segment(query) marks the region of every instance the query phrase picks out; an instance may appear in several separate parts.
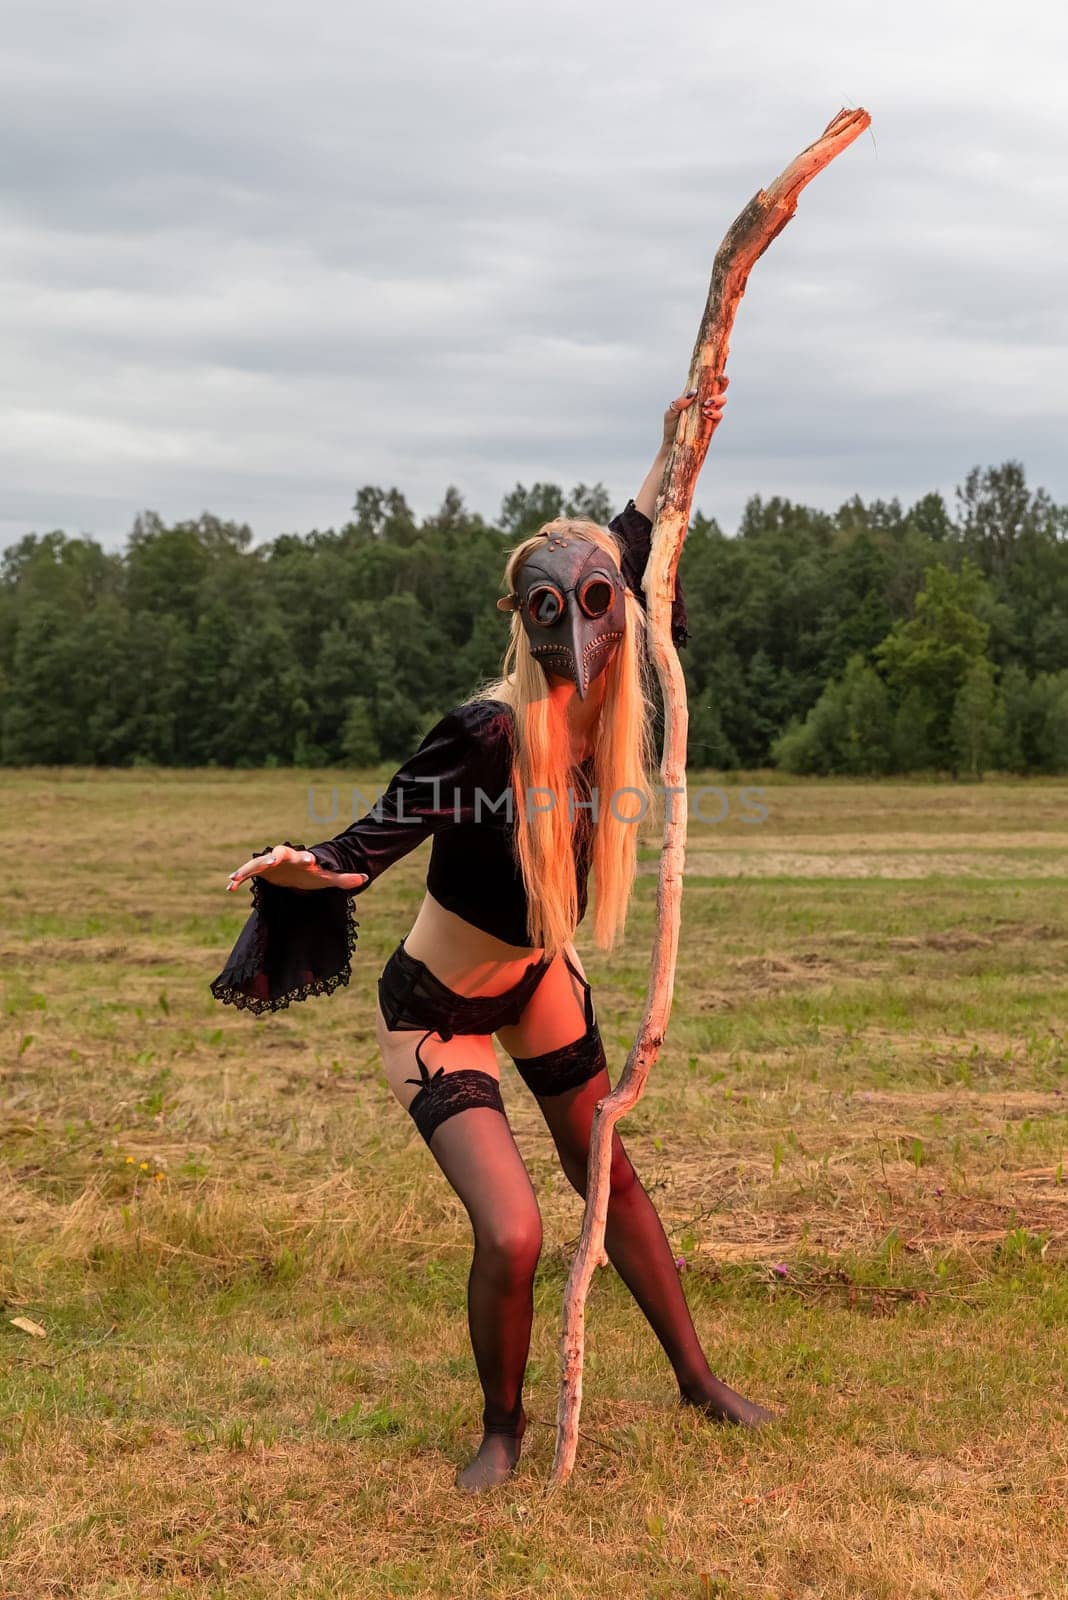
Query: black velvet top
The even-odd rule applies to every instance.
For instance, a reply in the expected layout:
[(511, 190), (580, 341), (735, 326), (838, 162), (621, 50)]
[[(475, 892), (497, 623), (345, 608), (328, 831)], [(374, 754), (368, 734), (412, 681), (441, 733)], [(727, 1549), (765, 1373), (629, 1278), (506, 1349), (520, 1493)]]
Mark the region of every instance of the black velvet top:
[[(428, 733), (416, 751), (395, 774), (374, 809), (335, 838), (310, 848), (321, 865), (337, 872), (368, 874), (369, 882), (428, 837), (433, 839), (426, 883), (431, 894), (441, 905), (498, 939), (516, 946), (527, 946), (527, 903), (520, 870), (512, 850), (513, 821), (518, 806), (512, 789), (513, 713), (507, 704), (492, 700), (463, 703), (446, 714)], [(585, 911), (588, 860), (575, 842), (581, 914)], [(575, 774), (576, 799), (581, 798), (592, 762)], [(576, 822), (589, 814), (575, 807)]]
[[(516, 796), (512, 793), (513, 715), (510, 707), (496, 699), (463, 703), (442, 717), (398, 771), (371, 810), (334, 838), (309, 847), (319, 864), (336, 872), (366, 873), (369, 881), (358, 890), (284, 888), (258, 875), (250, 880), (253, 909), (222, 973), (210, 985), (215, 998), (255, 1012), (278, 1009), (349, 982), (357, 926), (352, 903), (381, 873), (428, 838), (433, 840), (426, 883), (431, 896), (470, 924), (513, 946), (528, 947), (526, 894), (513, 847)], [(650, 545), (651, 524), (631, 503), (609, 526), (621, 544), (623, 577), (638, 596)], [(590, 813), (576, 803), (573, 837), (580, 919), (585, 915), (591, 840)], [(677, 585), (671, 631), (677, 646), (687, 639), (684, 597)], [(575, 802), (588, 795), (592, 759), (572, 770)]]

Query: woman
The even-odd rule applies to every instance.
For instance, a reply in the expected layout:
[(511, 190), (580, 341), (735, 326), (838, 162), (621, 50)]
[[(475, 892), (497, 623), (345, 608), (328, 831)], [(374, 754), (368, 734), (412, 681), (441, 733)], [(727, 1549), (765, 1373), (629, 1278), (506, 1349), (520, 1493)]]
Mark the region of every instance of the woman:
[[(503, 1482), (515, 1468), (525, 1427), (522, 1390), (531, 1330), (534, 1274), (543, 1239), (537, 1199), (505, 1115), (491, 1035), (496, 1034), (539, 1104), (569, 1181), (584, 1195), (591, 1121), (598, 1101), (611, 1090), (589, 987), (572, 940), (586, 907), (586, 881), (591, 868), (597, 888), (596, 939), (606, 949), (622, 930), (636, 863), (636, 819), (647, 807), (652, 749), (641, 585), (658, 487), (680, 415), (695, 401), (692, 392), (673, 402), (665, 416), (663, 443), (636, 498), (607, 530), (588, 522), (557, 520), (512, 550), (505, 573), (513, 629), (502, 678), (442, 718), (394, 778), (374, 810), (334, 839), (309, 848), (287, 844), (254, 856), (230, 875), (229, 889), (251, 880), (255, 909), (213, 991), (220, 1000), (261, 1011), (347, 983), (355, 930), (351, 897), (430, 833), (434, 840), (423, 906), (378, 980), (377, 1032), (388, 1082), (469, 1213), (475, 1241), (467, 1293), (470, 1335), (484, 1400), (482, 1444), (455, 1483), (473, 1493)], [(712, 1375), (694, 1329), (667, 1237), (615, 1131), (606, 1251), (648, 1319), (674, 1368), (682, 1401), (719, 1420), (757, 1427), (771, 1416)], [(682, 597), (677, 592), (671, 625), (676, 644), (687, 637)], [(725, 379), (701, 412), (718, 422), (724, 402)]]

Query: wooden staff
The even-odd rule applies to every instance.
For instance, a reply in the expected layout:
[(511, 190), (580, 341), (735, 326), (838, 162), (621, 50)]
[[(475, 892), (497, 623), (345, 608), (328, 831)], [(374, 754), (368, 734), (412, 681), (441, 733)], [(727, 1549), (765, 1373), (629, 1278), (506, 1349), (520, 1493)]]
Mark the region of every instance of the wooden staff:
[(662, 1044), (670, 1015), (677, 956), (686, 832), (686, 755), (688, 716), (684, 674), (671, 639), (670, 621), (676, 570), (689, 523), (692, 497), (715, 425), (702, 418), (699, 400), (715, 390), (717, 377), (724, 372), (733, 322), (753, 264), (794, 215), (802, 188), (870, 125), (870, 115), (863, 109), (841, 110), (817, 140), (800, 154), (768, 188), (758, 192), (730, 226), (715, 257), (707, 301), (692, 355), (686, 390), (698, 390), (698, 402), (682, 413), (657, 502), (651, 552), (643, 583), (647, 601), (649, 648), (664, 698), (664, 733), (661, 775), (667, 801), (657, 891), (657, 918), (645, 1011), (618, 1084), (597, 1106), (591, 1127), (586, 1204), (579, 1243), (565, 1290), (556, 1448), (550, 1484), (562, 1484), (569, 1478), (575, 1461), (582, 1394), (585, 1300), (596, 1266), (607, 1264), (604, 1242), (609, 1196), (612, 1134), (615, 1123), (638, 1102)]

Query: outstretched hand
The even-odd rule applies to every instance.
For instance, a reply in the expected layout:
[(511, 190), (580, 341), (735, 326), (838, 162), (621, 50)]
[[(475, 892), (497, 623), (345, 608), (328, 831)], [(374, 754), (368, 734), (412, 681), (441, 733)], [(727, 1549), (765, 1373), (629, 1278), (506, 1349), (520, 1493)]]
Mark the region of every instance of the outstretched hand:
[(269, 853), (252, 857), (232, 873), (227, 880), (227, 891), (232, 892), (252, 876), (262, 876), (282, 887), (289, 887), (301, 890), (312, 890), (319, 886), (355, 890), (369, 882), (367, 873), (339, 873), (322, 867), (311, 852), (283, 844), (273, 848)]
[[(680, 418), (696, 401), (697, 390), (687, 393), (672, 401), (664, 415), (663, 449), (669, 449), (674, 440)], [(730, 380), (722, 374), (715, 382), (714, 392), (700, 402), (701, 416), (714, 427), (721, 419), (726, 397), (726, 389)]]

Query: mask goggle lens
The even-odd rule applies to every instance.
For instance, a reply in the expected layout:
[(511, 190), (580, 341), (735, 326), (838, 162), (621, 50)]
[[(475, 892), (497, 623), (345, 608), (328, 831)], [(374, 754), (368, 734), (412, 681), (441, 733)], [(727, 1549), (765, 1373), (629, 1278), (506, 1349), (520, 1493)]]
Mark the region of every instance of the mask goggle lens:
[(584, 581), (578, 593), (578, 601), (585, 614), (591, 618), (598, 618), (604, 615), (611, 607), (614, 597), (614, 589), (612, 583), (604, 574), (595, 572)]
[[(564, 615), (566, 604), (563, 592), (553, 584), (542, 582), (528, 592), (525, 604), (528, 616), (535, 625), (550, 627), (559, 622)], [(594, 572), (585, 579), (577, 593), (578, 604), (587, 617), (595, 620), (605, 615), (613, 603), (615, 591), (611, 581), (604, 573)]]
[(551, 626), (559, 621), (565, 611), (565, 603), (563, 593), (554, 585), (543, 583), (530, 590), (526, 600), (527, 612), (533, 623), (542, 626)]

